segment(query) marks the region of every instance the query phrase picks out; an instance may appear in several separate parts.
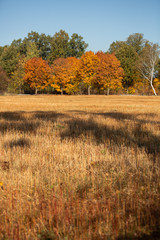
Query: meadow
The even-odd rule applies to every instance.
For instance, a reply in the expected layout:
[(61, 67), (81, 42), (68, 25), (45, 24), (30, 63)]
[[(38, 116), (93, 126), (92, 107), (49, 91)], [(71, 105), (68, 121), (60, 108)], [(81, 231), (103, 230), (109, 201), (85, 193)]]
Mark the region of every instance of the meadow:
[(124, 96), (48, 96), (41, 95), (33, 96), (18, 95), (20, 96), (0, 96), (0, 232), (0, 239), (11, 240), (49, 240), (53, 239), (66, 240), (92, 240), (99, 239), (104, 240), (139, 239), (159, 239), (160, 227), (160, 97)]

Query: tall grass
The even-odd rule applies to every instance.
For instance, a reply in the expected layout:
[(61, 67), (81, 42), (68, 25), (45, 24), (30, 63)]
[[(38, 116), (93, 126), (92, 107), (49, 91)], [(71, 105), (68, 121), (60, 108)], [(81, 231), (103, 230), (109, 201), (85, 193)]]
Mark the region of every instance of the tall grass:
[(160, 229), (160, 120), (160, 97), (84, 96), (20, 96), (8, 97), (0, 97), (0, 232), (0, 239), (21, 239), (39, 239), (43, 240), (52, 239), (64, 239), (68, 240), (77, 239), (159, 239)]

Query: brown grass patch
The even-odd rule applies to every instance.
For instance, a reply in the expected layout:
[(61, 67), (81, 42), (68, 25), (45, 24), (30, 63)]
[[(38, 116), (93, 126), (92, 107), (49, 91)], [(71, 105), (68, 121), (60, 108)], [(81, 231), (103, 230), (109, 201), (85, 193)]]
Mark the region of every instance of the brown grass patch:
[[(0, 239), (70, 239), (159, 239), (160, 229), (160, 137), (160, 97), (94, 96), (14, 96), (0, 97), (0, 223)], [(6, 162), (9, 168), (4, 167)]]

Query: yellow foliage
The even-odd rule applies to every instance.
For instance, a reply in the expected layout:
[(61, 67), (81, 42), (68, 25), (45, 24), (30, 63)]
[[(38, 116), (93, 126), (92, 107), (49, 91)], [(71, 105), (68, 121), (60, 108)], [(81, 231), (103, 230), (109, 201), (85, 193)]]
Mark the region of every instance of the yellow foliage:
[(83, 81), (83, 82), (87, 87), (92, 85), (93, 83), (94, 78), (96, 74), (96, 70), (98, 66), (99, 62), (99, 58), (91, 51), (87, 52), (83, 55), (82, 56), (80, 60), (80, 66), (78, 72), (79, 76)]

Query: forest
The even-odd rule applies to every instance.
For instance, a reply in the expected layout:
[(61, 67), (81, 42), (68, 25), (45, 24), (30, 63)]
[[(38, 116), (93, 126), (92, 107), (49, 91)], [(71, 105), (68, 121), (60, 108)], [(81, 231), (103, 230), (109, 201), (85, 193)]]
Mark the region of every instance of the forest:
[(129, 35), (126, 41), (116, 41), (110, 44), (109, 49), (105, 52), (99, 51), (95, 53), (92, 51), (87, 51), (88, 44), (83, 39), (83, 37), (74, 32), (71, 37), (65, 30), (61, 30), (52, 36), (31, 31), (24, 39), (14, 40), (10, 45), (0, 46), (0, 93), (19, 94), (35, 94), (39, 93), (48, 94), (66, 94), (70, 95), (87, 94), (124, 94), (147, 95), (160, 95), (160, 57), (159, 45), (151, 42), (145, 39), (142, 33), (136, 33)]

